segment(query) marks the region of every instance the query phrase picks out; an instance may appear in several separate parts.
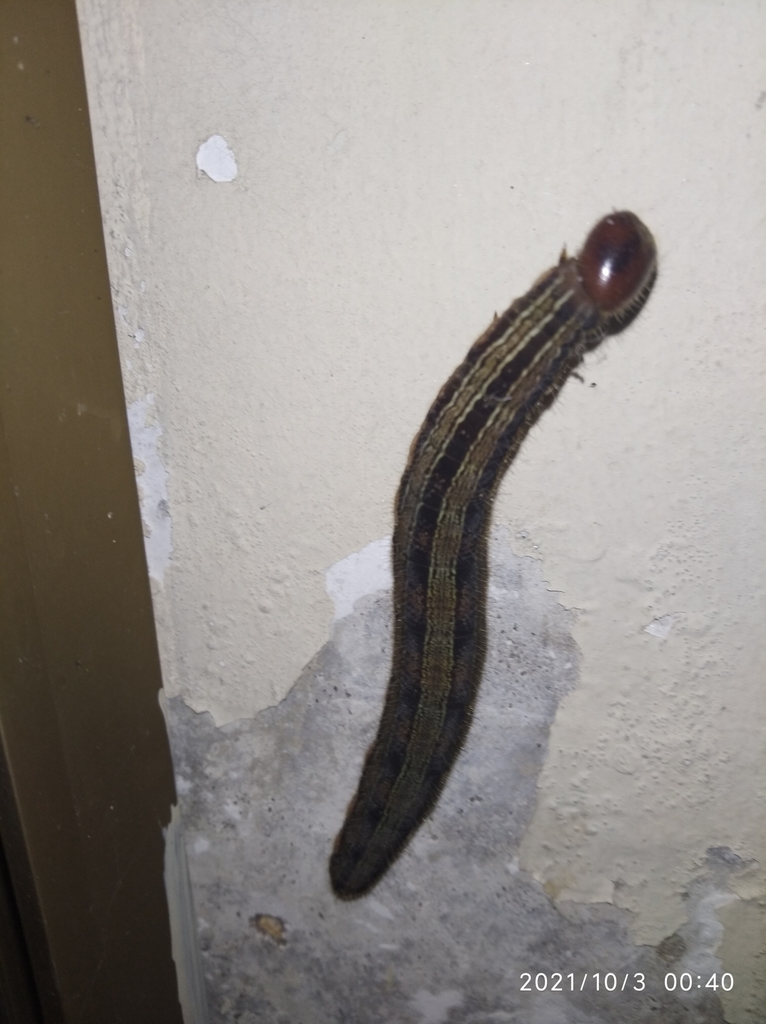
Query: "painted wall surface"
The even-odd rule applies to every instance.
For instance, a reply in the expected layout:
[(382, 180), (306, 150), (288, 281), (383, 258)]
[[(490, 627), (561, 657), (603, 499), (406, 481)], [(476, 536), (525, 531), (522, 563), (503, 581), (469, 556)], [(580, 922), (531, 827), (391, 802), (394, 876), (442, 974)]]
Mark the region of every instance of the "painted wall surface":
[[(532, 2), (404, 0), (229, 2), (78, 0), (113, 289), (167, 692), (177, 712), (176, 752), (196, 735), (184, 715), (201, 714), (220, 741), (218, 766), (184, 754), (186, 792), (229, 770), (226, 737), (264, 722), (300, 678), (312, 678), (387, 582), (385, 538), (391, 533), (393, 499), (409, 445), (439, 387), (489, 321), (612, 208), (632, 208), (659, 241), (660, 274), (653, 296), (631, 330), (600, 347), (532, 432), (500, 491), (494, 518), (511, 556), (538, 564), (538, 597), (554, 593), (577, 652), (577, 678), (558, 692), (545, 725), (546, 756), (534, 767), (535, 795), (523, 827), (499, 853), (551, 907), (611, 908), (629, 942), (666, 951), (696, 927), (711, 960), (736, 974), (737, 987), (722, 997), (726, 1021), (763, 1021), (766, 804), (764, 800), (766, 477), (764, 302), (766, 291), (766, 6), (760, 2)], [(206, 819), (201, 798), (188, 803), (195, 891), (213, 909), (215, 871), (248, 873), (249, 843), (203, 864), (219, 837), (256, 828), (250, 818)], [(333, 809), (318, 849), (316, 890), (332, 906), (323, 865), (354, 784), (363, 744), (348, 770), (326, 769)], [(409, 994), (411, 1019), (518, 1019), (454, 1015), (471, 1000), (417, 1010), (416, 987)], [(384, 618), (370, 626), (384, 680), (365, 692), (375, 709), (385, 681)], [(515, 759), (491, 764), (514, 786)]]

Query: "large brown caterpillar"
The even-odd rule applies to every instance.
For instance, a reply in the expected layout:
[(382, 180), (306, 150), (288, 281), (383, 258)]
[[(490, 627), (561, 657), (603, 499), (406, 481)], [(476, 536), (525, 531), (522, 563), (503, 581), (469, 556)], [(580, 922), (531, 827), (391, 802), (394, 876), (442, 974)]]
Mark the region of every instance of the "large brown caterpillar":
[(650, 232), (633, 213), (620, 211), (603, 218), (593, 229), (576, 259), (566, 255), (488, 328), (442, 388), (413, 443), (397, 495), (393, 544), (394, 596), (394, 647), (391, 674), (378, 733), (366, 756), (361, 779), (330, 859), (331, 886), (340, 898), (355, 898), (375, 885), (435, 803), (468, 730), (484, 663), (488, 527), (494, 496), (502, 476), (527, 433), (587, 351), (631, 321), (643, 305), (656, 277), (656, 248)]

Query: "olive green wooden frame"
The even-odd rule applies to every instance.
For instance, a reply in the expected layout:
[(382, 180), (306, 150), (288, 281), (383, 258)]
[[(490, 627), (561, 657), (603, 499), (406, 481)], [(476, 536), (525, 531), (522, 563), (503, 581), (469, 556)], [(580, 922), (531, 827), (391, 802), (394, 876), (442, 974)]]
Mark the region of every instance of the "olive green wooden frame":
[(74, 0), (3, 0), (0, 11), (0, 629), (0, 1019), (91, 1024), (181, 1024), (163, 874), (164, 831), (175, 795), (168, 741), (158, 699), (161, 679), (116, 340)]

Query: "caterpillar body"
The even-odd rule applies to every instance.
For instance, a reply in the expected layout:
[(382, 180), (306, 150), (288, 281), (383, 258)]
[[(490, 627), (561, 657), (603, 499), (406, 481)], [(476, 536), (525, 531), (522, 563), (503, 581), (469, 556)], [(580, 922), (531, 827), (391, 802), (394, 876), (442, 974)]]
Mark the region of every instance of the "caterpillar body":
[(585, 352), (625, 326), (640, 312), (657, 274), (655, 241), (640, 219), (630, 212), (615, 212), (597, 222), (577, 257), (565, 255), (488, 327), (441, 389), (413, 443), (396, 498), (393, 549), (394, 591), (394, 636), (391, 674), (378, 733), (367, 754), (361, 778), (330, 859), (330, 878), (335, 893), (344, 900), (361, 896), (377, 883), (435, 803), (468, 731), (484, 663), (488, 531), (493, 500), (500, 480), (532, 425), (552, 401)]

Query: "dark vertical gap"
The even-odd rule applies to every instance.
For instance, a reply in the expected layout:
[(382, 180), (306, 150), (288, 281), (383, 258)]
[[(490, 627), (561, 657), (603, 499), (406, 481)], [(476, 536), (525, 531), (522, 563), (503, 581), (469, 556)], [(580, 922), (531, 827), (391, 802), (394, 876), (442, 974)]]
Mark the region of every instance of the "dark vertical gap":
[(74, 0), (4, 0), (0, 7), (0, 390), (0, 922), (0, 999), (28, 996), (29, 1019), (76, 1024), (181, 1024), (163, 874), (164, 836), (175, 794), (168, 741), (158, 700), (161, 678), (114, 325)]
[(38, 997), (32, 961), (29, 952), (4, 850), (0, 842), (0, 946), (3, 952), (0, 958), (0, 1021), (12, 1024), (44, 1024), (43, 1010)]

